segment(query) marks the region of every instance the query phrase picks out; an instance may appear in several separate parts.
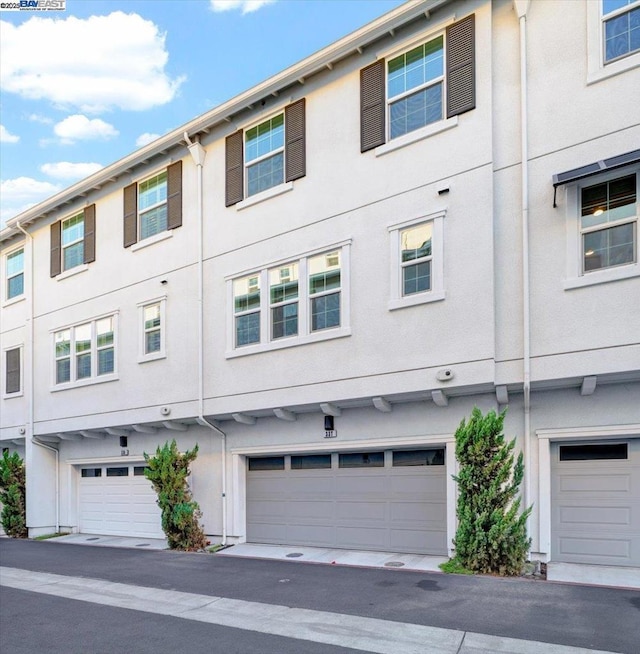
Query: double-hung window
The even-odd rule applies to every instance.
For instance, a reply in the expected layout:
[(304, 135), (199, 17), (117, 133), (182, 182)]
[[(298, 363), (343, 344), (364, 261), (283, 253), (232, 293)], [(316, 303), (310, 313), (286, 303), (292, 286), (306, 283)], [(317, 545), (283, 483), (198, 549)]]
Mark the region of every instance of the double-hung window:
[(233, 320), (229, 338), (230, 348), (229, 356), (283, 347), (348, 335), (349, 331), (348, 269), (349, 263), (349, 242), (326, 250), (268, 266), (248, 274), (227, 280), (233, 308)]
[(637, 226), (638, 216), (637, 191), (637, 177), (635, 173), (581, 188), (580, 207), (580, 223), (582, 266), (583, 273), (634, 263), (636, 259)]
[(24, 293), (24, 248), (19, 249), (6, 255), (6, 300), (12, 299), (21, 295)]
[(129, 247), (141, 241), (147, 241), (146, 245), (164, 237), (182, 225), (182, 161), (177, 161), (166, 168), (126, 187), (123, 194), (124, 202), (123, 212), (124, 216), (123, 230), (124, 234), (124, 247)]
[(405, 51), (390, 53), (387, 59), (381, 58), (360, 71), (361, 111), (361, 151), (365, 152), (399, 138), (402, 144), (408, 140), (400, 137), (416, 132), (409, 140), (416, 140), (453, 125), (456, 121), (445, 121), (475, 108), (476, 104), (475, 81), (475, 15), (470, 15), (448, 26), (439, 33), (434, 33), (420, 43), (409, 44)]
[(636, 52), (640, 52), (640, 0), (601, 0), (602, 4), (603, 37), (604, 59), (605, 64), (627, 56)]
[(138, 304), (140, 324), (140, 355), (138, 360), (140, 363), (166, 357), (165, 351), (166, 335), (165, 318), (166, 296), (163, 297), (148, 301)]
[(293, 181), (306, 176), (305, 129), (305, 98), (302, 99), (286, 106), (284, 110), (267, 119), (263, 119), (244, 130), (239, 130), (226, 138), (225, 162), (226, 174), (225, 188), (226, 196), (226, 206), (235, 205), (252, 196), (257, 196), (257, 201), (290, 189)]
[(77, 272), (87, 269), (83, 266), (96, 260), (96, 204), (85, 207), (82, 211), (62, 220), (52, 224), (50, 230), (51, 245), (50, 256), (50, 276), (55, 277), (65, 272), (72, 271)]
[(113, 374), (115, 370), (115, 316), (108, 316), (78, 325), (59, 330), (54, 333), (55, 368), (54, 380), (57, 385), (95, 379)]
[(5, 396), (15, 396), (21, 394), (22, 390), (22, 376), (21, 372), (22, 366), (22, 347), (16, 347), (5, 350), (4, 355), (5, 378), (4, 391)]
[(408, 220), (389, 226), (391, 253), (391, 295), (389, 308), (394, 309), (443, 299), (445, 295), (443, 282), (444, 220), (446, 213), (444, 210), (436, 213)]

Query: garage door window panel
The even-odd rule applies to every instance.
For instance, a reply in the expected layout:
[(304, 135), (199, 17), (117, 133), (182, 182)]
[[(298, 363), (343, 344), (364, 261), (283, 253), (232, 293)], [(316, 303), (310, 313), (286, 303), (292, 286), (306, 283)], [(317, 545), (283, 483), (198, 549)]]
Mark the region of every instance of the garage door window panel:
[(261, 471), (284, 470), (284, 456), (280, 457), (268, 457), (250, 458), (248, 467), (250, 471)]
[(309, 455), (297, 456), (295, 455), (291, 456), (291, 470), (297, 470), (324, 469), (331, 469), (331, 454), (322, 455)]
[(402, 467), (434, 465), (444, 466), (445, 462), (444, 449), (440, 448), (437, 449), (409, 450), (393, 451), (393, 467)]
[(602, 460), (628, 460), (628, 447), (627, 443), (608, 443), (606, 444), (596, 444), (568, 445), (559, 447), (559, 461), (579, 461)]
[(123, 477), (129, 475), (129, 467), (108, 467), (106, 470), (106, 477)]
[(102, 468), (81, 468), (81, 478), (94, 478), (102, 476)]
[(339, 468), (371, 468), (384, 467), (384, 452), (366, 452), (362, 453), (339, 453)]

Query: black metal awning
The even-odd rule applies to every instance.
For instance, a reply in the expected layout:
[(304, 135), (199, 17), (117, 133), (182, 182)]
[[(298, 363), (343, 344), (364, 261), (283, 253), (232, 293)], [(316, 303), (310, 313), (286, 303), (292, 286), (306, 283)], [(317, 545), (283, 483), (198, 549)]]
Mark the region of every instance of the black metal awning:
[(640, 162), (640, 148), (630, 152), (602, 160), (564, 172), (553, 175), (554, 197), (553, 207), (557, 207), (556, 200), (557, 187), (569, 183), (611, 170), (624, 166)]

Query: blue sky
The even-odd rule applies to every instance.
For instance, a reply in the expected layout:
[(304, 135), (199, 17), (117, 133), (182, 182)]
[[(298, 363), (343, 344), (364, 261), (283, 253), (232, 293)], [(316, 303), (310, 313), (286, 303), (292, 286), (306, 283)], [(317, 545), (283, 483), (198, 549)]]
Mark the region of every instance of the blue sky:
[(402, 4), (400, 0), (79, 0), (66, 0), (65, 11), (0, 11), (0, 226), (9, 218), (202, 113), (227, 100)]

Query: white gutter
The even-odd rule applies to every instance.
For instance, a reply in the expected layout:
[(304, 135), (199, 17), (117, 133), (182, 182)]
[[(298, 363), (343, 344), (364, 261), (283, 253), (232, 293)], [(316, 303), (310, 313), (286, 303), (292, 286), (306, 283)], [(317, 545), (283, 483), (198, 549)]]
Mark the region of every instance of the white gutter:
[(204, 273), (203, 269), (204, 253), (204, 219), (203, 196), (203, 168), (206, 152), (199, 142), (192, 142), (185, 130), (183, 137), (187, 145), (190, 154), (197, 168), (197, 209), (199, 229), (198, 248), (198, 365), (198, 415), (197, 422), (220, 435), (221, 439), (221, 457), (222, 473), (221, 477), (222, 491), (222, 546), (226, 545), (227, 538), (226, 499), (226, 434), (204, 417)]
[[(522, 211), (521, 221), (522, 235), (523, 333), (523, 376), (524, 410), (524, 509), (531, 503), (531, 474), (530, 470), (531, 458), (531, 414), (530, 397), (531, 375), (531, 359), (530, 346), (531, 342), (530, 325), (530, 273), (529, 250), (529, 179), (528, 156), (528, 96), (526, 23), (527, 13), (530, 7), (530, 0), (514, 0), (514, 8), (518, 16), (520, 31), (520, 80), (521, 102), (520, 110), (521, 116), (521, 177)], [(531, 522), (529, 517), (527, 528), (528, 533), (531, 533)]]
[(56, 463), (56, 483), (55, 492), (56, 518), (55, 533), (60, 533), (60, 512), (59, 508), (60, 504), (59, 477), (59, 451), (54, 447), (47, 445), (40, 441), (35, 437), (32, 437), (31, 442), (39, 446), (55, 453)]

